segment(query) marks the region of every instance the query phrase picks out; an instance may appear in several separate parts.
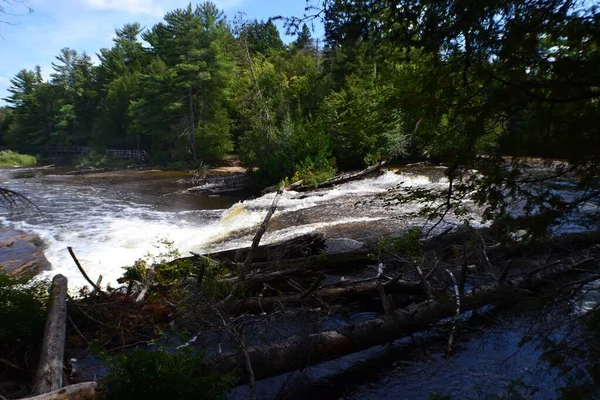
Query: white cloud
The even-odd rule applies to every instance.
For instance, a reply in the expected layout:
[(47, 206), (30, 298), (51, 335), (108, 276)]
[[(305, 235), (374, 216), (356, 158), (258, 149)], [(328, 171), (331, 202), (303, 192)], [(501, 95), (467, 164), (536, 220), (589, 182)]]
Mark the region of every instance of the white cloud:
[(5, 89), (9, 88), (11, 84), (10, 83), (10, 79), (3, 76), (0, 76), (0, 87), (1, 89)]
[(235, 7), (241, 6), (245, 1), (246, 0), (213, 0), (213, 1), (217, 6), (218, 8), (226, 10), (229, 10)]
[(161, 16), (165, 13), (159, 5), (155, 4), (153, 0), (84, 0), (85, 2), (90, 8), (98, 10), (125, 11), (132, 14), (146, 14), (156, 16)]

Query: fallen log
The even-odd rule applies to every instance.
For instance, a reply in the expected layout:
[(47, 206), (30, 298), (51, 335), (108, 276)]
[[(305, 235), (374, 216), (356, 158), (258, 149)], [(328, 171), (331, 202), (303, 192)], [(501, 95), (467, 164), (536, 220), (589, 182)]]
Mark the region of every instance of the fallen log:
[[(268, 297), (253, 297), (242, 299), (232, 306), (229, 311), (236, 314), (247, 312), (248, 313), (257, 313), (268, 312), (283, 306), (300, 306), (306, 304), (314, 304), (318, 305), (324, 302), (330, 303), (355, 301), (363, 299), (376, 297), (379, 293), (378, 282), (373, 281), (364, 283), (349, 287), (344, 287), (326, 288), (318, 290), (305, 298), (297, 295), (291, 295)], [(387, 294), (397, 293), (401, 293), (421, 296), (424, 294), (422, 285), (418, 282), (411, 282), (399, 280), (395, 280), (383, 285)]]
[[(427, 300), (420, 303), (365, 322), (349, 325), (333, 330), (300, 337), (296, 336), (283, 341), (248, 347), (246, 351), (252, 364), (256, 380), (304, 368), (383, 344), (392, 342), (404, 336), (425, 330), (442, 319), (454, 316), (456, 311), (455, 302), (450, 300), (442, 301)], [(466, 294), (463, 300), (462, 312), (495, 302), (514, 301), (515, 293), (535, 289), (567, 274), (580, 272), (584, 269), (597, 269), (597, 262), (593, 259), (587, 259), (573, 264), (562, 264), (531, 276), (526, 276), (501, 283), (496, 283)], [(239, 354), (231, 352), (212, 356), (206, 360), (206, 366), (215, 372), (236, 370), (245, 364)]]
[[(323, 234), (316, 233), (307, 234), (276, 243), (258, 246), (253, 250), (252, 257), (253, 264), (259, 262), (269, 262), (286, 259), (301, 258), (319, 254), (325, 250), (325, 239)], [(228, 262), (237, 263), (245, 260), (250, 250), (250, 247), (213, 252), (208, 255), (211, 259), (222, 262)]]
[(293, 190), (299, 192), (330, 187), (337, 185), (364, 178), (381, 170), (389, 163), (389, 160), (384, 160), (363, 170), (356, 173), (338, 176), (326, 181), (319, 183), (315, 185), (293, 184), (287, 187), (286, 186), (286, 190)]
[(318, 271), (349, 270), (364, 267), (375, 263), (369, 249), (363, 248), (344, 253), (326, 254), (324, 253), (317, 255), (305, 257), (267, 262), (256, 262), (251, 264), (251, 269), (256, 270), (265, 270), (269, 269), (284, 270), (302, 269)]
[(97, 383), (92, 381), (90, 382), (85, 382), (72, 385), (47, 393), (39, 395), (33, 397), (23, 398), (20, 400), (93, 400), (97, 398)]
[[(291, 277), (302, 279), (309, 279), (317, 276), (322, 272), (327, 273), (329, 272), (350, 271), (365, 267), (374, 263), (372, 256), (368, 249), (357, 249), (350, 252), (329, 254), (322, 254), (314, 256), (267, 262), (252, 263), (251, 270), (259, 271), (246, 276), (246, 284), (248, 289), (252, 291), (262, 288), (263, 283), (271, 283), (284, 280)], [(235, 282), (236, 277), (222, 279), (222, 282)]]
[(48, 308), (41, 351), (35, 378), (33, 394), (44, 394), (62, 388), (63, 384), (63, 364), (66, 332), (67, 310), (67, 278), (59, 274), (53, 277), (51, 288)]
[[(319, 275), (314, 271), (301, 268), (294, 269), (289, 269), (270, 272), (259, 272), (247, 276), (245, 283), (246, 289), (252, 292), (262, 289), (264, 283), (274, 284), (274, 282), (283, 281), (291, 277), (298, 279), (308, 279)], [(226, 282), (233, 283), (237, 278), (230, 278), (222, 279), (221, 282)]]

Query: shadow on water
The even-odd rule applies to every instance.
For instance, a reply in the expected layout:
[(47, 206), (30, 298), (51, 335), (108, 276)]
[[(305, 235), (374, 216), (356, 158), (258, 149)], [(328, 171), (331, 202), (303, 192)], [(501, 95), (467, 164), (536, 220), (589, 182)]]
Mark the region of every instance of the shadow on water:
[[(523, 337), (530, 331), (532, 318), (536, 318), (536, 310), (524, 315), (497, 308), (480, 314), (468, 313), (468, 317), (461, 329), (451, 357), (446, 357), (448, 326), (441, 326), (436, 330), (401, 339), (390, 344), (373, 348), (336, 360), (310, 367), (303, 371), (258, 381), (258, 398), (267, 399), (428, 399), (435, 395), (451, 395), (453, 399), (483, 399), (487, 396), (505, 394), (512, 382), (522, 382), (527, 389), (521, 393), (529, 399), (547, 399), (554, 398), (561, 383), (556, 374), (548, 369), (540, 360), (541, 352), (534, 344), (522, 344)], [(248, 386), (240, 386), (229, 397), (236, 400), (250, 399)]]

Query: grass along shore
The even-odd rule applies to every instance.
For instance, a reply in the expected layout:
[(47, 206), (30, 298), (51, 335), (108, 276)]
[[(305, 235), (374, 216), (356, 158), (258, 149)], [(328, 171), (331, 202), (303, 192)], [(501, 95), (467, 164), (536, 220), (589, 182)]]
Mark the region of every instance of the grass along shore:
[(10, 150), (0, 151), (0, 168), (11, 167), (34, 167), (37, 163), (37, 158), (34, 156), (25, 154), (21, 154)]

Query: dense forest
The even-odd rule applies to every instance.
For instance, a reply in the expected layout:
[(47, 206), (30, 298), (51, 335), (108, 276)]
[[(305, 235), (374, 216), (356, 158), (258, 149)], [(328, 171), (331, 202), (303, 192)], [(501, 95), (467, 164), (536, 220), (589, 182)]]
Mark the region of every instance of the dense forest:
[[(263, 177), (273, 180), (300, 174), (327, 177), (337, 170), (358, 168), (391, 156), (448, 158), (466, 163), (477, 154), (563, 157), (582, 164), (598, 157), (599, 98), (600, 24), (597, 6), (591, 2), (564, 0), (516, 1), (374, 1), (327, 0), (308, 7), (305, 17), (284, 19), (297, 38), (286, 46), (273, 21), (226, 21), (223, 12), (210, 2), (168, 12), (160, 23), (144, 31), (136, 22), (116, 30), (113, 48), (98, 50), (99, 65), (94, 65), (89, 55), (65, 47), (56, 58), (50, 80), (44, 80), (41, 69), (19, 71), (12, 80), (7, 107), (0, 109), (0, 145), (26, 152), (46, 145), (80, 145), (147, 150), (154, 164), (188, 165), (213, 162), (235, 151), (247, 167), (256, 167)], [(314, 19), (321, 19), (326, 29), (323, 43), (313, 39), (309, 27)]]

